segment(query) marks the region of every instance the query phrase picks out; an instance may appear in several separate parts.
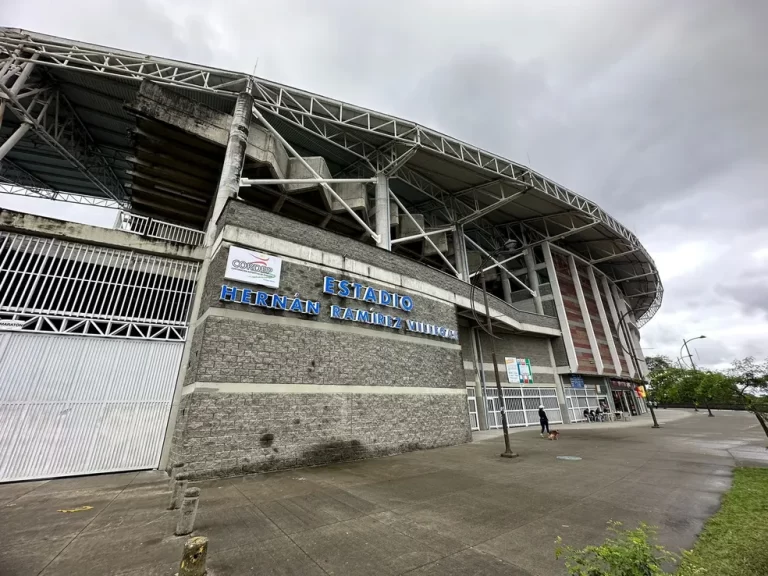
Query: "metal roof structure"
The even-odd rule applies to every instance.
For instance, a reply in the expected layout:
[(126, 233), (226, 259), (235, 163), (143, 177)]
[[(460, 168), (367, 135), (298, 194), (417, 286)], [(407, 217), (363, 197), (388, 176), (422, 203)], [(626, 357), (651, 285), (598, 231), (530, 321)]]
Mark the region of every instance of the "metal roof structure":
[[(642, 327), (659, 309), (664, 291), (655, 264), (637, 237), (598, 205), (526, 167), (416, 123), (242, 73), (227, 71), (79, 42), (18, 29), (0, 28), (0, 191), (103, 206), (127, 207), (138, 200), (142, 185), (136, 166), (148, 161), (139, 155), (142, 138), (155, 138), (125, 106), (138, 94), (142, 82), (154, 82), (214, 110), (231, 113), (238, 94), (249, 89), (254, 99), (254, 110), (298, 149), (324, 157), (334, 177), (370, 177), (382, 172), (388, 174), (391, 190), (411, 213), (423, 214), (428, 230), (461, 224), (472, 242), (488, 251), (498, 249), (512, 237), (528, 247), (549, 240), (620, 285)], [(160, 147), (145, 153), (156, 156)]]

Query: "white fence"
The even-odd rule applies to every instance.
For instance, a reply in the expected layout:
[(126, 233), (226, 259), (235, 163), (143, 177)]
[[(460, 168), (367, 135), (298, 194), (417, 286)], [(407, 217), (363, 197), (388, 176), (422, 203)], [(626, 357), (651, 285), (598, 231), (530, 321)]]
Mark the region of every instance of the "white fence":
[(608, 404), (607, 395), (597, 392), (594, 386), (587, 386), (584, 388), (579, 388), (565, 387), (566, 403), (571, 423), (588, 421), (588, 418), (584, 416), (584, 410), (595, 410), (600, 407), (601, 400)]
[(184, 340), (199, 266), (197, 262), (177, 260), (103, 247), (10, 233), (0, 232), (0, 320), (13, 322), (4, 328), (26, 331), (72, 333), (113, 337)]
[(120, 210), (114, 225), (115, 229), (143, 236), (194, 246), (199, 246), (203, 244), (205, 233), (199, 230), (165, 222), (148, 217), (134, 214)]
[[(543, 404), (550, 423), (562, 423), (562, 417), (555, 388), (545, 388), (503, 387), (505, 409), (509, 427), (538, 425), (539, 421), (538, 412), (538, 407)], [(488, 410), (488, 425), (490, 429), (502, 427), (501, 409), (496, 388), (489, 386), (486, 390)]]

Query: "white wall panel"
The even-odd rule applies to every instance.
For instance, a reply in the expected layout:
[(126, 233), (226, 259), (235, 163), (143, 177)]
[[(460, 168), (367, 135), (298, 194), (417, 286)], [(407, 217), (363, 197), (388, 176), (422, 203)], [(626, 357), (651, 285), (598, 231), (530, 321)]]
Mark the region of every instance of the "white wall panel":
[(5, 481), (152, 468), (157, 468), (184, 343), (173, 342), (0, 332), (0, 481)]

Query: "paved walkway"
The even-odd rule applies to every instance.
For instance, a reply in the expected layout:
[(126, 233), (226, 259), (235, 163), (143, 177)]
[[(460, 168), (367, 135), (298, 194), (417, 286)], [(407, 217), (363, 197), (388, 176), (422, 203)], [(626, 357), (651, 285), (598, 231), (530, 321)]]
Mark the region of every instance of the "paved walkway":
[[(499, 436), (465, 445), (373, 460), (203, 483), (196, 533), (210, 537), (209, 569), (212, 576), (258, 574), (305, 575), (399, 574), (426, 575), (555, 575), (564, 573), (553, 553), (556, 536), (577, 547), (603, 540), (605, 523), (611, 519), (634, 524), (642, 520), (659, 526), (662, 542), (672, 549), (691, 546), (704, 521), (716, 510), (735, 465), (768, 465), (766, 441), (754, 418), (747, 414), (719, 412), (716, 418), (670, 411), (659, 411), (665, 427), (652, 431), (649, 419), (635, 419), (632, 426), (566, 426), (558, 443), (540, 439), (537, 430), (523, 430), (511, 435), (513, 447), (522, 456), (514, 461), (498, 458), (502, 445)], [(177, 571), (183, 539), (172, 536), (176, 513), (164, 511), (169, 497), (164, 473), (140, 472), (0, 486), (0, 576), (129, 574), (135, 576), (172, 575)], [(580, 456), (580, 461), (558, 460), (559, 455)]]

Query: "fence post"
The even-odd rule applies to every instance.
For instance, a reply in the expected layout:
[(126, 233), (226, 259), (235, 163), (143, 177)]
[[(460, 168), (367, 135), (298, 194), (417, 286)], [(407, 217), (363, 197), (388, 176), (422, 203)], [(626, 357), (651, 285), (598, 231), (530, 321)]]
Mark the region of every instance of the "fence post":
[(188, 474), (182, 472), (177, 474), (174, 482), (170, 502), (168, 509), (171, 510), (178, 509), (182, 503), (182, 501), (188, 482)]
[(184, 496), (175, 533), (177, 536), (190, 534), (193, 530), (199, 500), (200, 488), (187, 488), (184, 493)]

